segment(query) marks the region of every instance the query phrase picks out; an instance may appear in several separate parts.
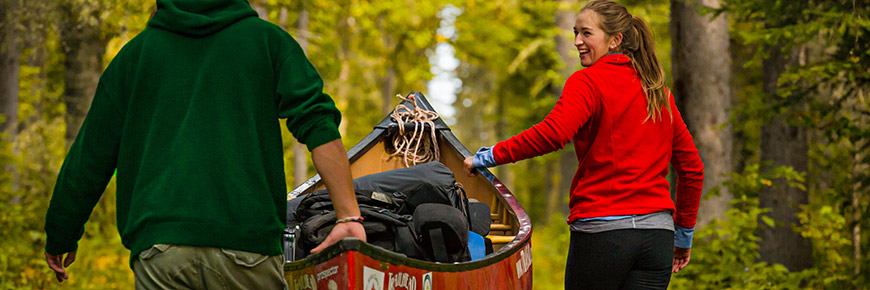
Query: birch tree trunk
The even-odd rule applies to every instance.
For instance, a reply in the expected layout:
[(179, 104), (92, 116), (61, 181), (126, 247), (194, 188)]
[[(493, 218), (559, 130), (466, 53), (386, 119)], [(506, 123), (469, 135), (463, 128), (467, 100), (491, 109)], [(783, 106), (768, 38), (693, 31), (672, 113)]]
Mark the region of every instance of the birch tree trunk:
[[(696, 227), (702, 227), (707, 224), (714, 218), (722, 218), (732, 197), (727, 188), (720, 186), (728, 177), (733, 168), (732, 154), (733, 140), (732, 128), (728, 123), (730, 114), (732, 93), (730, 88), (731, 72), (731, 59), (729, 49), (729, 37), (727, 16), (723, 14), (713, 19), (708, 15), (699, 14), (698, 5), (719, 7), (720, 0), (701, 0), (689, 3), (679, 0), (671, 0), (671, 24), (674, 86), (672, 91), (680, 111), (693, 137), (704, 165), (703, 195), (710, 199), (703, 199), (700, 205)], [(711, 190), (718, 187), (720, 193), (716, 196), (711, 196)]]

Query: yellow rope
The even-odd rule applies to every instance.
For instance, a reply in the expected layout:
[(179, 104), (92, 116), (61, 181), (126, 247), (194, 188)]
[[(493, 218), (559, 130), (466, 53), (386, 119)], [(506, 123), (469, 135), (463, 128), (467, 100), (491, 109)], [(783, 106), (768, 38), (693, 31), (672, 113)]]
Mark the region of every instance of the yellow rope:
[[(393, 138), (392, 142), (396, 151), (391, 154), (391, 158), (397, 156), (403, 156), (406, 167), (431, 161), (440, 160), (440, 154), (435, 133), (435, 125), (433, 121), (440, 117), (437, 113), (419, 108), (417, 105), (415, 97), (411, 95), (407, 98), (397, 94), (397, 97), (411, 104), (412, 109), (400, 103), (390, 115), (398, 123), (399, 131)], [(404, 123), (414, 123), (415, 125), (413, 133), (405, 132)], [(430, 126), (430, 132), (425, 132), (424, 131), (424, 126), (427, 122)], [(423, 138), (426, 133), (432, 138)]]

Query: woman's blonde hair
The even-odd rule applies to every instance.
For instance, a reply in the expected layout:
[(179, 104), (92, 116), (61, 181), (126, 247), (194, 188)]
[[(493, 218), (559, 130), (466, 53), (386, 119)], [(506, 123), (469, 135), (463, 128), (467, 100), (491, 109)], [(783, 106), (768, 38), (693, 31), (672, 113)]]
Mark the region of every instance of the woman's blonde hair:
[(633, 66), (639, 77), (648, 102), (647, 108), (648, 116), (644, 121), (651, 119), (655, 122), (661, 119), (662, 106), (666, 107), (673, 121), (673, 113), (668, 102), (668, 95), (664, 86), (665, 82), (663, 70), (655, 54), (655, 46), (651, 32), (646, 23), (641, 18), (631, 15), (623, 5), (612, 1), (602, 0), (591, 1), (580, 11), (589, 10), (598, 14), (600, 21), (599, 26), (606, 33), (612, 36), (622, 32), (623, 38), (621, 44), (616, 48), (616, 52), (622, 52), (629, 56)]

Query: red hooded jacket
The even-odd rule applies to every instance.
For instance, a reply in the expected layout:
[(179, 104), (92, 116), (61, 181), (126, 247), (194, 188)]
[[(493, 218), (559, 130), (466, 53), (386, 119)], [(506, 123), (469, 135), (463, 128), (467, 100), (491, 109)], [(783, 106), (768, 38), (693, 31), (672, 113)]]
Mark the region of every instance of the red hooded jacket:
[[(603, 57), (590, 67), (576, 72), (566, 82), (562, 95), (554, 108), (544, 120), (519, 134), (493, 146), (493, 155), (497, 164), (505, 164), (545, 154), (560, 149), (567, 143), (573, 140), (579, 164), (571, 185), (569, 222), (581, 218), (646, 214), (666, 210), (674, 212), (675, 225), (694, 229), (703, 181), (703, 166), (692, 138), (669, 92), (670, 115), (664, 106), (659, 121), (647, 120), (647, 101), (639, 79), (628, 57), (622, 54), (611, 54)], [(669, 164), (673, 165), (678, 177), (677, 183), (676, 206), (671, 198), (667, 177)]]

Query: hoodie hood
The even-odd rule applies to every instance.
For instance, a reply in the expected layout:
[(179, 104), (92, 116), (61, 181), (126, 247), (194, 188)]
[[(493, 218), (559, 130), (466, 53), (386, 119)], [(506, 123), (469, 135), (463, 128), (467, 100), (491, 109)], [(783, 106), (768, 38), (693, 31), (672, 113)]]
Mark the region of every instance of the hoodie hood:
[(147, 25), (185, 35), (198, 37), (210, 35), (246, 17), (257, 17), (258, 15), (251, 7), (246, 0), (157, 0), (157, 12)]

